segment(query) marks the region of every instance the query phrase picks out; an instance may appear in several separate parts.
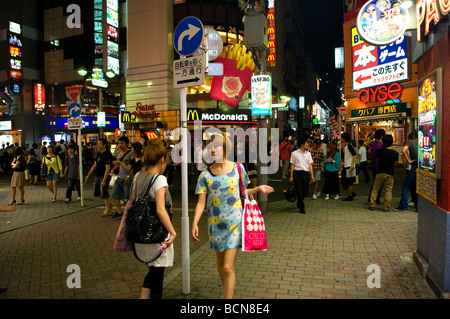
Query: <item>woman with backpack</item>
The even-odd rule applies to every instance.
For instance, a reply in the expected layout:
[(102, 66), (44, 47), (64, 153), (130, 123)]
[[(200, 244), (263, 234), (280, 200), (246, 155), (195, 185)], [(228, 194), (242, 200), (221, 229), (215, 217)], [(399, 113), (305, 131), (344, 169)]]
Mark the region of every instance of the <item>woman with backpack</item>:
[[(211, 158), (206, 158), (209, 163), (212, 158), (215, 162), (201, 173), (194, 193), (199, 194), (192, 226), (192, 236), (195, 241), (199, 241), (199, 231), (198, 224), (206, 206), (208, 213), (208, 230), (211, 249), (216, 252), (217, 266), (224, 290), (224, 300), (233, 298), (235, 286), (235, 263), (239, 249), (242, 245), (242, 230), (241, 221), (243, 210), (240, 194), (239, 180), (242, 179), (243, 189), (250, 197), (261, 191), (265, 194), (273, 193), (274, 189), (266, 185), (261, 185), (248, 190), (249, 178), (242, 164), (226, 160), (232, 149), (232, 141), (224, 134), (216, 134), (212, 136), (207, 148), (210, 152)], [(241, 176), (239, 176), (239, 169), (236, 165), (240, 165)]]
[(47, 181), (46, 183), (47, 187), (52, 194), (52, 198), (51, 202), (54, 203), (56, 202), (57, 192), (57, 183), (60, 179), (60, 173), (62, 172), (63, 168), (61, 160), (58, 155), (55, 154), (54, 148), (53, 144), (47, 147), (47, 153), (42, 159), (42, 163), (45, 163), (47, 167), (47, 178), (46, 176)]
[(146, 262), (149, 268), (148, 274), (146, 276), (140, 294), (140, 299), (161, 299), (163, 294), (163, 280), (165, 268), (173, 266), (174, 252), (172, 244), (176, 237), (176, 233), (171, 221), (168, 210), (172, 205), (171, 196), (168, 187), (167, 179), (163, 174), (168, 162), (168, 155), (165, 147), (161, 141), (151, 140), (144, 150), (144, 153), (141, 159), (142, 163), (142, 168), (134, 177), (130, 197), (131, 202), (137, 198), (144, 196), (149, 184), (155, 178), (149, 192), (150, 198), (155, 198), (157, 214), (159, 219), (167, 230), (170, 236), (163, 243), (149, 244), (144, 244), (134, 243), (136, 257), (141, 261), (152, 260), (155, 255), (162, 253), (156, 260), (150, 262)]

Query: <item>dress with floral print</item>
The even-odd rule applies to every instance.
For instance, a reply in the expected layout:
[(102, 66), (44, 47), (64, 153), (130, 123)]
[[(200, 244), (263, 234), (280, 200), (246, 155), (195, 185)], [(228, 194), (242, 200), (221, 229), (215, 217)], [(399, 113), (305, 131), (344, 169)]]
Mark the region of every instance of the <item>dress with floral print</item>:
[[(211, 249), (216, 252), (220, 252), (228, 249), (241, 248), (242, 233), (241, 229), (242, 207), (239, 186), (239, 176), (236, 164), (230, 173), (216, 176), (208, 169), (203, 170), (199, 177), (195, 193), (198, 194), (207, 194), (207, 200), (206, 205), (208, 212), (208, 231)], [(241, 176), (244, 186), (251, 182), (244, 168), (241, 163)]]

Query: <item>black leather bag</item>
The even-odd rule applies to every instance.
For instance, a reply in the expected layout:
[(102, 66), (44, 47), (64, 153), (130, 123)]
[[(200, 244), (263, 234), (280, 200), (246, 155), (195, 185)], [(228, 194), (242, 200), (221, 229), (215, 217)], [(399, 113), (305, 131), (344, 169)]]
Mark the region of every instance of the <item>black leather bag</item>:
[(284, 190), (284, 194), (287, 201), (291, 202), (295, 202), (297, 198), (296, 197), (296, 192), (295, 188), (291, 183), (289, 187), (287, 190)]
[[(127, 230), (126, 234), (127, 240), (133, 243), (147, 244), (160, 243), (165, 242), (168, 232), (157, 216), (156, 205), (156, 200), (149, 197), (149, 191), (156, 179), (160, 175), (154, 175), (148, 186), (146, 191), (142, 197), (135, 198), (128, 210), (126, 221)], [(171, 217), (170, 206), (168, 212), (170, 219)], [(135, 186), (135, 194), (137, 194), (137, 190)]]
[(42, 178), (46, 178), (47, 177), (47, 173), (48, 169), (46, 164), (44, 159), (44, 162), (41, 163), (41, 168), (40, 175)]

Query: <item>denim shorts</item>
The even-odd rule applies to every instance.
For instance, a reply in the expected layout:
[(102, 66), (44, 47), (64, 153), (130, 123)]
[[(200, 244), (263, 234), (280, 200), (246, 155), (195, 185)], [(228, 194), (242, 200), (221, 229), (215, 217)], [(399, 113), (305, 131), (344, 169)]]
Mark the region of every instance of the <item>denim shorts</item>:
[(131, 185), (132, 183), (131, 182), (127, 184), (126, 184), (124, 179), (117, 177), (117, 178), (114, 184), (112, 192), (112, 198), (125, 199), (129, 199)]
[(50, 170), (49, 174), (47, 176), (47, 181), (58, 181), (60, 180), (59, 175), (61, 174), (57, 173), (56, 173), (52, 170)]
[(108, 189), (109, 189), (109, 183), (111, 178), (109, 175), (106, 181), (106, 186), (104, 187), (101, 186), (103, 179), (102, 177), (96, 177), (94, 181), (94, 197), (101, 197), (102, 199), (106, 199), (110, 197)]

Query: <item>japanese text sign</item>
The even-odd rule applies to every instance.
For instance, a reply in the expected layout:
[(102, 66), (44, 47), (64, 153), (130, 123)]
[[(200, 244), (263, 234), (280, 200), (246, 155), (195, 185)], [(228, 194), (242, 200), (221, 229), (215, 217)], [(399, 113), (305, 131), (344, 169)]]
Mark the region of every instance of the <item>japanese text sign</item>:
[(386, 46), (377, 46), (366, 43), (358, 33), (357, 28), (352, 28), (352, 57), (353, 79), (353, 89), (357, 90), (365, 88), (404, 80), (408, 80), (407, 38), (403, 35), (396, 41)]

